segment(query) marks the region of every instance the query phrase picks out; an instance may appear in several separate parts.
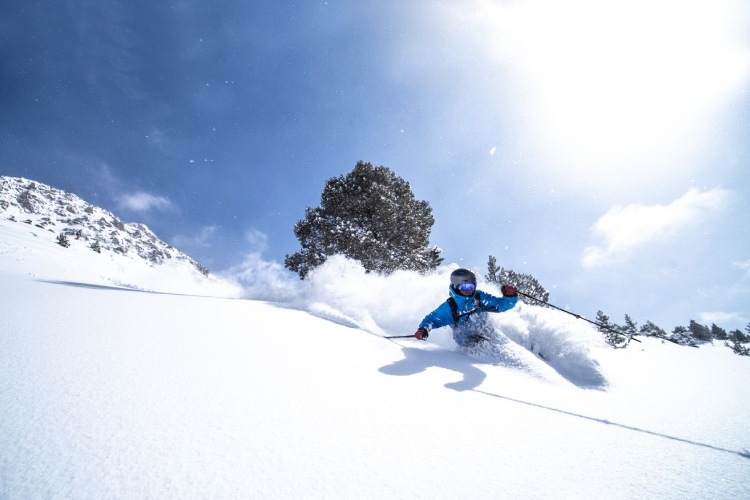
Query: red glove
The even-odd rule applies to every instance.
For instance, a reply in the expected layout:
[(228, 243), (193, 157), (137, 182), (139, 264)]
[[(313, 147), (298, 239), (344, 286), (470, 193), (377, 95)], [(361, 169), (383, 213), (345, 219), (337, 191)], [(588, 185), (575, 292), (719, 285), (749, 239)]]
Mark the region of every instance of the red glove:
[(423, 328), (421, 328), (416, 331), (415, 335), (414, 335), (417, 340), (425, 340), (429, 335), (428, 331)]
[(518, 292), (517, 288), (511, 285), (506, 285), (501, 286), (501, 291), (504, 296), (509, 297), (513, 297), (517, 296)]

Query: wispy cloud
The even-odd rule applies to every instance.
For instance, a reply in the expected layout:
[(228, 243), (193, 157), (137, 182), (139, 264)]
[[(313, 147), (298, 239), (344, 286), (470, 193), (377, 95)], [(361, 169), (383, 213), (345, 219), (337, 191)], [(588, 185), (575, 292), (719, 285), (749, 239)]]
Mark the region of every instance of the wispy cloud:
[(599, 244), (591, 245), (584, 249), (581, 262), (584, 268), (594, 268), (628, 260), (633, 251), (655, 241), (669, 237), (681, 230), (697, 219), (703, 211), (719, 207), (729, 195), (728, 191), (720, 189), (704, 191), (691, 189), (683, 196), (667, 205), (656, 205), (650, 206), (635, 204), (614, 207), (597, 220), (591, 229), (593, 236), (602, 240)]
[(112, 167), (105, 163), (101, 163), (95, 174), (95, 178), (98, 185), (104, 190), (115, 203), (120, 210), (144, 214), (155, 210), (162, 211), (173, 211), (177, 208), (168, 198), (147, 192), (127, 183), (115, 173)]
[(744, 322), (746, 319), (741, 313), (733, 312), (714, 311), (712, 312), (703, 312), (699, 314), (699, 321), (703, 324), (709, 325), (714, 324), (720, 326), (726, 324), (736, 324)]
[(155, 210), (165, 211), (174, 209), (174, 205), (165, 197), (155, 195), (141, 191), (133, 193), (120, 195), (117, 200), (118, 205), (120, 208), (136, 212), (149, 212)]
[(113, 171), (112, 167), (106, 163), (101, 163), (95, 171), (94, 176), (96, 182), (106, 193), (116, 193), (122, 189), (122, 182), (116, 174)]

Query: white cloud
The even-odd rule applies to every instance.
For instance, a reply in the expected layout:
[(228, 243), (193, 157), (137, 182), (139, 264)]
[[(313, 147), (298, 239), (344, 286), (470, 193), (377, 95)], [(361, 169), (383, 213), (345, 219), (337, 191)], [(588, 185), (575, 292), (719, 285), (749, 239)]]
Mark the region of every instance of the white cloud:
[(695, 221), (704, 210), (715, 208), (721, 205), (728, 195), (728, 191), (720, 189), (705, 191), (691, 189), (686, 194), (669, 204), (649, 206), (637, 204), (613, 207), (595, 222), (591, 229), (593, 235), (603, 241), (599, 244), (590, 246), (584, 249), (581, 262), (584, 268), (593, 268), (627, 260), (633, 251), (648, 244), (671, 236)]
[(171, 201), (164, 197), (155, 195), (141, 190), (137, 187), (123, 181), (107, 163), (101, 163), (96, 173), (96, 183), (114, 200), (120, 210), (126, 210), (134, 212), (143, 213), (155, 210), (167, 211), (177, 209)]
[(735, 312), (729, 312), (716, 311), (712, 312), (704, 312), (699, 314), (699, 323), (711, 326), (712, 323), (720, 326), (724, 324), (735, 324), (744, 322), (745, 319), (742, 314)]
[(174, 208), (174, 205), (166, 198), (141, 191), (131, 194), (121, 195), (118, 200), (118, 204), (120, 208), (138, 212), (148, 212), (155, 209), (160, 210), (169, 210)]

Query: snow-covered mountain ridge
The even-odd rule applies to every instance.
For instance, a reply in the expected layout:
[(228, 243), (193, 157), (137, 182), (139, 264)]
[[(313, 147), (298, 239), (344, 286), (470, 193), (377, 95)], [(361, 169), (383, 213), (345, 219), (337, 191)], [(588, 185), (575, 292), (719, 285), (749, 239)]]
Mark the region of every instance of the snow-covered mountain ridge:
[(186, 254), (159, 239), (146, 225), (138, 223), (125, 223), (109, 211), (91, 204), (74, 194), (28, 179), (3, 176), (0, 179), (0, 210), (4, 218), (14, 222), (25, 223), (37, 228), (42, 229), (55, 236), (49, 239), (54, 243), (59, 235), (64, 235), (72, 245), (84, 245), (90, 248), (117, 253), (138, 260), (142, 260), (151, 265), (157, 265), (172, 261), (189, 264), (206, 275), (207, 270)]

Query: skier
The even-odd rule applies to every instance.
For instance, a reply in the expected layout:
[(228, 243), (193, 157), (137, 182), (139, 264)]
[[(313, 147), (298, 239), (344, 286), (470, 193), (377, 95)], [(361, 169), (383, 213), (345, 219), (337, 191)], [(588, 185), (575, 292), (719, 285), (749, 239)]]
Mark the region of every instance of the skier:
[(461, 347), (473, 347), (481, 341), (490, 339), (493, 335), (492, 327), (486, 312), (500, 312), (508, 310), (515, 306), (518, 300), (517, 289), (510, 285), (504, 285), (500, 288), (504, 296), (500, 298), (476, 289), (476, 275), (468, 269), (459, 268), (452, 272), (450, 279), (451, 283), (449, 289), (450, 297), (422, 320), (414, 336), (419, 340), (425, 340), (428, 336), (428, 332), (435, 328), (452, 325), (454, 341)]

